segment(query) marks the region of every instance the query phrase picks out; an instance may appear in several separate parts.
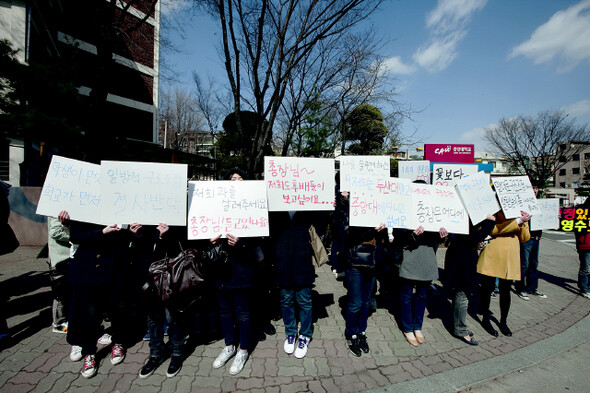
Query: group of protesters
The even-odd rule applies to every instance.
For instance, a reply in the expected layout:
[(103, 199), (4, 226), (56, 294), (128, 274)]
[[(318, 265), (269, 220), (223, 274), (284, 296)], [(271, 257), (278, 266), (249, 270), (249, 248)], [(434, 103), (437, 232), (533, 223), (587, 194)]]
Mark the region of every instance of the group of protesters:
[[(468, 234), (451, 234), (442, 226), (438, 232), (426, 232), (422, 226), (414, 229), (387, 229), (384, 223), (373, 228), (349, 226), (349, 194), (340, 191), (337, 180), (333, 211), (286, 211), (269, 213), (270, 236), (266, 238), (240, 238), (230, 233), (207, 240), (186, 240), (186, 228), (170, 227), (164, 222), (155, 227), (132, 223), (125, 227), (115, 225), (103, 226), (70, 220), (67, 211), (62, 211), (57, 218), (49, 220), (49, 250), (53, 289), (55, 297), (53, 331), (67, 333), (71, 361), (82, 361), (82, 376), (89, 378), (97, 373), (97, 343), (112, 345), (110, 361), (114, 365), (121, 363), (137, 332), (149, 338), (150, 354), (139, 375), (142, 379), (151, 376), (169, 354), (170, 360), (166, 375), (173, 378), (180, 370), (185, 356), (184, 349), (187, 335), (202, 334), (207, 328), (195, 327), (193, 315), (197, 314), (201, 323), (210, 315), (211, 302), (197, 302), (193, 312), (180, 312), (164, 302), (149, 285), (148, 268), (153, 262), (190, 248), (200, 250), (210, 267), (207, 277), (225, 344), (211, 366), (219, 369), (233, 359), (228, 373), (235, 375), (242, 371), (256, 342), (256, 333), (276, 334), (270, 320), (279, 309), (285, 327), (284, 352), (297, 358), (305, 357), (313, 335), (312, 292), (316, 275), (310, 233), (312, 227), (319, 235), (330, 233), (332, 269), (343, 279), (347, 294), (343, 312), (346, 327), (344, 337), (351, 354), (358, 357), (370, 351), (366, 330), (372, 302), (378, 286), (380, 292), (391, 291), (399, 303), (399, 328), (410, 346), (417, 347), (428, 339), (422, 328), (428, 294), (434, 280), (439, 279), (436, 255), (439, 245), (445, 242), (447, 246), (443, 282), (453, 302), (453, 335), (469, 345), (479, 345), (466, 324), (468, 298), (479, 289), (482, 327), (493, 336), (499, 336), (491, 321), (495, 321), (503, 335), (511, 336), (508, 319), (512, 283), (521, 279), (521, 246), (531, 239), (528, 222), (532, 216), (524, 212), (516, 219), (506, 219), (501, 211), (489, 215), (481, 222), (470, 226)], [(500, 322), (490, 317), (490, 301), (497, 279), (500, 296)], [(247, 173), (235, 168), (223, 179), (240, 181), (247, 179)], [(109, 335), (103, 335), (102, 326), (105, 319), (110, 321)], [(523, 279), (531, 265), (536, 270), (536, 259), (522, 271)], [(541, 295), (535, 286), (528, 293)], [(139, 316), (136, 329), (131, 318)], [(168, 352), (164, 343), (166, 333), (168, 337)]]

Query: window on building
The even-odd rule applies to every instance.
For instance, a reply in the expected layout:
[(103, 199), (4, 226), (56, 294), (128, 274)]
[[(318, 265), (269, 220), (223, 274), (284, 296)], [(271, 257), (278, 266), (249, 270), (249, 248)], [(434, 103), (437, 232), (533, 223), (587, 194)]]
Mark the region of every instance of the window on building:
[(559, 158), (559, 162), (567, 162), (567, 160), (565, 156), (560, 156)]
[(579, 161), (580, 159), (580, 154), (575, 154), (572, 156), (572, 160), (575, 161)]
[(590, 159), (590, 153), (584, 153), (584, 159), (586, 160)]
[(559, 175), (561, 176), (565, 176), (566, 174), (566, 169), (560, 169), (559, 171)]
[(565, 185), (566, 187), (566, 183), (564, 182), (560, 182), (560, 187), (562, 188), (566, 188)]
[(560, 144), (559, 148), (561, 149), (559, 150), (566, 150), (567, 146), (566, 144)]
[(572, 168), (572, 174), (580, 174), (580, 168), (579, 168), (575, 167), (577, 168)]

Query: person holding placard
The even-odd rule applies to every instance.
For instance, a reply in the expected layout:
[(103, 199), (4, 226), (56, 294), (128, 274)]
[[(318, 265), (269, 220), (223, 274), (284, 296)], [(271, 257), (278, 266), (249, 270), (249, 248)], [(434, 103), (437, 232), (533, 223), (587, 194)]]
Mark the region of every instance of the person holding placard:
[(473, 334), (467, 328), (466, 320), (469, 295), (475, 292), (476, 274), (476, 267), (478, 259), (478, 249), (480, 245), (490, 233), (494, 227), (495, 219), (494, 215), (488, 214), (485, 220), (475, 225), (470, 224), (469, 234), (451, 234), (448, 239), (448, 247), (445, 255), (444, 276), (444, 286), (452, 292), (453, 314), (453, 335), (470, 345), (478, 345), (478, 342), (474, 339)]
[(83, 367), (81, 373), (84, 378), (93, 377), (97, 371), (97, 364), (95, 359), (97, 338), (104, 311), (112, 311), (111, 326), (113, 332), (112, 339), (114, 343), (111, 350), (111, 363), (115, 365), (121, 363), (125, 357), (124, 347), (127, 343), (127, 320), (128, 312), (125, 299), (122, 294), (127, 283), (126, 276), (128, 265), (128, 248), (133, 234), (137, 233), (141, 225), (136, 223), (131, 224), (127, 230), (115, 225), (103, 226), (73, 221), (70, 228), (70, 242), (79, 245), (69, 265), (69, 278), (72, 284), (72, 292), (67, 339), (70, 344), (82, 346)]
[[(179, 313), (170, 310), (162, 301), (161, 297), (149, 289), (144, 292), (144, 301), (147, 314), (147, 326), (150, 339), (149, 344), (150, 351), (149, 358), (140, 371), (139, 378), (146, 378), (151, 376), (164, 359), (164, 338), (167, 326), (168, 342), (171, 351), (170, 362), (166, 373), (167, 377), (175, 377), (182, 368), (184, 358), (183, 351), (185, 336), (185, 321)], [(172, 233), (167, 223), (161, 223), (156, 227), (150, 226), (146, 228), (141, 228), (141, 232), (135, 243), (136, 257), (141, 267), (144, 282), (148, 280), (148, 274), (149, 264), (166, 257), (178, 255), (181, 251), (179, 244), (176, 240), (178, 236)]]
[(67, 280), (67, 272), (70, 255), (70, 240), (69, 216), (66, 210), (60, 212), (58, 217), (48, 217), (48, 235), (49, 273), (53, 298), (52, 312), (53, 320), (53, 324), (52, 331), (56, 333), (67, 333), (68, 323), (68, 312), (71, 295), (71, 287)]
[[(578, 286), (581, 296), (590, 299), (590, 232), (586, 231), (575, 231), (576, 247), (579, 257), (580, 266), (578, 276)], [(583, 204), (579, 206), (580, 209), (589, 210), (590, 208), (590, 197), (587, 197)]]
[[(530, 231), (530, 239), (526, 242), (520, 244), (521, 279), (515, 282), (515, 289), (519, 298), (527, 301), (530, 299), (529, 295), (543, 299), (548, 297), (538, 290), (538, 261), (540, 241), (542, 234), (542, 230), (536, 230), (534, 231)], [(533, 183), (532, 186), (535, 196), (538, 197), (539, 188), (538, 187), (538, 183)]]
[[(311, 289), (315, 280), (315, 270), (312, 260), (312, 251), (309, 229), (317, 220), (320, 213), (308, 211), (279, 211), (269, 213), (269, 222), (271, 247), (276, 265), (276, 273), (277, 281), (280, 291), (281, 313), (284, 321), (286, 338), (284, 345), (284, 351), (288, 354), (293, 354), (297, 358), (302, 358), (306, 355), (309, 343), (312, 337), (312, 308)], [(299, 311), (299, 332), (297, 328), (296, 305)]]
[(425, 337), (422, 332), (422, 327), (426, 306), (428, 289), (432, 281), (438, 279), (438, 269), (436, 257), (436, 252), (440, 243), (448, 234), (447, 230), (442, 226), (438, 232), (425, 232), (424, 227), (420, 226), (414, 230), (400, 229), (392, 231), (394, 235), (393, 246), (402, 250), (402, 257), (399, 274), (401, 280), (400, 301), (400, 319), (402, 332), (410, 345), (415, 347), (425, 342)]
[(371, 297), (375, 283), (375, 272), (378, 261), (384, 254), (384, 244), (388, 243), (387, 229), (383, 223), (376, 228), (360, 227), (350, 227), (348, 221), (349, 195), (346, 191), (336, 193), (336, 204), (335, 219), (331, 227), (333, 234), (338, 234), (338, 241), (342, 243), (344, 249), (339, 254), (339, 266), (345, 273), (345, 286), (347, 290), (347, 301), (344, 312), (346, 326), (345, 331), (345, 337), (349, 350), (353, 355), (358, 357), (370, 351), (366, 333)]
[[(220, 323), (224, 337), (225, 346), (213, 363), (213, 368), (222, 368), (232, 356), (236, 355), (228, 371), (232, 375), (239, 374), (243, 369), (252, 348), (251, 341), (252, 321), (250, 308), (250, 294), (254, 283), (256, 266), (262, 256), (258, 242), (258, 238), (240, 238), (230, 233), (226, 233), (227, 239), (222, 240), (220, 235), (210, 240), (212, 244), (220, 244), (228, 252), (229, 260), (223, 264), (220, 260), (212, 265), (212, 277), (215, 285), (218, 302)], [(246, 173), (238, 169), (233, 169), (225, 178), (232, 181), (242, 181), (247, 179)], [(239, 339), (237, 341), (234, 333), (237, 324)], [(239, 342), (239, 351), (235, 348)]]
[(507, 319), (511, 303), (510, 292), (512, 281), (520, 279), (520, 244), (529, 240), (530, 236), (528, 222), (531, 217), (527, 212), (521, 212), (521, 216), (515, 219), (506, 219), (502, 210), (495, 214), (496, 223), (491, 233), (492, 239), (480, 254), (476, 271), (482, 275), (481, 279), (480, 300), (482, 319), (481, 325), (487, 332), (496, 337), (498, 333), (491, 324), (490, 305), (491, 295), (495, 285), (495, 278), (499, 278), (500, 300), (500, 316), (499, 329), (505, 335), (511, 337), (512, 333), (507, 324)]

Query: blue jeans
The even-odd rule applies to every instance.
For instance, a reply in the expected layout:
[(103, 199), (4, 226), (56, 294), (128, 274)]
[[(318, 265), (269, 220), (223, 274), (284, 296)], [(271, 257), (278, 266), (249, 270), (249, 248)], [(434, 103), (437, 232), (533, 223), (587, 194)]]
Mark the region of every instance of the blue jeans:
[(582, 250), (578, 250), (579, 256), (580, 265), (578, 277), (578, 286), (581, 291), (586, 293), (590, 292), (590, 288), (589, 284), (590, 278), (590, 250), (588, 251)]
[(220, 322), (225, 341), (225, 346), (235, 345), (234, 328), (234, 316), (238, 323), (240, 349), (251, 350), (250, 344), (251, 340), (251, 321), (248, 295), (247, 290), (225, 290), (217, 289)]
[(156, 301), (149, 305), (147, 323), (150, 336), (149, 346), (150, 348), (150, 357), (162, 358), (164, 350), (164, 322), (166, 321), (168, 325), (168, 334), (171, 351), (172, 356), (183, 356), (183, 346), (185, 338), (182, 323), (169, 312), (162, 302)]
[(539, 239), (531, 238), (530, 240), (520, 245), (521, 276), (521, 280), (515, 283), (515, 288), (517, 292), (523, 292), (534, 293), (538, 288), (538, 269)]
[(347, 269), (345, 273), (346, 285), (348, 293), (348, 301), (345, 312), (345, 320), (346, 324), (345, 335), (348, 337), (364, 333), (367, 327), (367, 322), (369, 311), (369, 307), (372, 290), (375, 282), (375, 277), (372, 271), (364, 271), (353, 269)]
[(305, 288), (280, 288), (281, 311), (285, 327), (285, 331), (286, 335), (297, 335), (297, 322), (295, 312), (295, 299), (299, 308), (299, 317), (300, 327), (299, 334), (308, 337), (312, 338), (312, 312), (311, 289), (307, 287)]
[[(407, 333), (422, 329), (423, 320), (427, 301), (427, 291), (431, 281), (415, 281), (403, 279), (400, 295), (401, 309), (401, 319), (400, 317), (402, 332)], [(415, 286), (417, 292), (413, 292)]]

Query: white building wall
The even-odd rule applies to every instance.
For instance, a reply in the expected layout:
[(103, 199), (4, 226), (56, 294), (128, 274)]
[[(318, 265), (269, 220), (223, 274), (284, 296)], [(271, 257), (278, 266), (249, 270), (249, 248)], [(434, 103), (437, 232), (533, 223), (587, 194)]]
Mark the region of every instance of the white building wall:
[(17, 58), (20, 62), (25, 62), (26, 48), (26, 35), (27, 11), (25, 1), (0, 1), (0, 39), (7, 39), (12, 43), (13, 49), (18, 49)]

